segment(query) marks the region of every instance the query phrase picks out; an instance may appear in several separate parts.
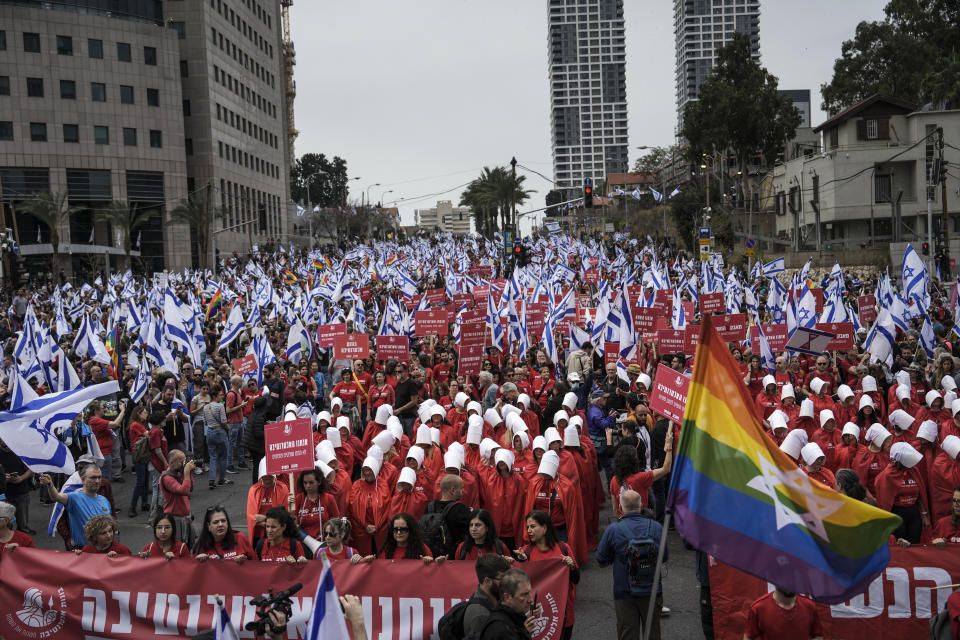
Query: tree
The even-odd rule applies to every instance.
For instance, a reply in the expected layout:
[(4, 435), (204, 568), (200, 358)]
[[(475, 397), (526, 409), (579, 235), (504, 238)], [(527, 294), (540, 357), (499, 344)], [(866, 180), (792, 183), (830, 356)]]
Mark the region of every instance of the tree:
[(470, 183), (461, 195), (460, 206), (470, 206), (477, 221), (477, 230), (491, 239), (493, 234), (497, 229), (497, 214), (499, 214), (502, 229), (511, 221), (511, 213), (514, 206), (523, 204), (534, 191), (522, 188), (527, 176), (513, 176), (512, 172), (502, 167), (489, 168), (485, 167), (479, 177)]
[(334, 156), (333, 160), (328, 160), (324, 154), (308, 153), (300, 157), (291, 168), (291, 197), (295, 201), (322, 207), (345, 206), (349, 194), (347, 168), (347, 162), (338, 156)]
[(180, 204), (169, 213), (170, 220), (175, 223), (188, 225), (195, 230), (197, 236), (200, 268), (202, 270), (207, 268), (212, 237), (212, 232), (216, 221), (223, 216), (223, 212), (220, 208), (212, 206), (207, 201), (206, 195), (181, 200)]
[(671, 157), (671, 149), (668, 147), (661, 147), (657, 146), (647, 150), (645, 154), (636, 160), (633, 170), (634, 173), (647, 175), (656, 174), (663, 166), (667, 164)]
[(60, 227), (69, 223), (70, 217), (80, 209), (69, 206), (66, 192), (54, 194), (49, 191), (44, 191), (33, 199), (21, 205), (21, 209), (38, 220), (49, 228), (52, 248), (52, 274), (55, 279), (60, 271), (59, 247), (60, 241)]
[(94, 212), (95, 219), (109, 223), (113, 229), (119, 230), (122, 236), (121, 247), (124, 251), (126, 259), (125, 269), (132, 265), (130, 256), (133, 233), (147, 224), (154, 210), (146, 210), (138, 211), (136, 205), (132, 205), (126, 202), (113, 201), (106, 208)]
[(841, 55), (834, 64), (834, 75), (830, 82), (821, 86), (823, 98), (822, 108), (832, 115), (849, 106), (877, 93), (889, 95), (917, 103), (931, 102), (945, 108), (957, 108), (960, 104), (960, 76), (957, 72), (960, 37), (960, 4), (953, 0), (891, 0), (885, 8), (886, 18), (881, 21), (859, 23), (853, 39), (842, 43)]
[(548, 208), (546, 209), (545, 214), (548, 217), (557, 217), (560, 213), (559, 209), (556, 205), (563, 201), (563, 191), (556, 189), (551, 189), (545, 197), (545, 204)]
[(729, 43), (718, 50), (716, 64), (707, 80), (701, 85), (699, 99), (688, 103), (684, 112), (683, 135), (689, 143), (689, 159), (698, 163), (703, 154), (711, 155), (715, 152), (735, 152), (740, 167), (745, 167), (752, 157), (763, 154), (771, 165), (801, 122), (801, 115), (790, 99), (778, 94), (778, 79), (752, 58), (749, 36), (737, 33)]

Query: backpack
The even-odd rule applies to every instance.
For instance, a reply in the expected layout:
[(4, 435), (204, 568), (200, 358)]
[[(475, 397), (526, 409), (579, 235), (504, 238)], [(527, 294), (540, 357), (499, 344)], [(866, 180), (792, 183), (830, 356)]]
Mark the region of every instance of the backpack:
[(629, 538), (625, 548), (625, 560), (628, 582), (631, 594), (635, 596), (646, 596), (656, 592), (656, 587), (652, 584), (658, 556), (659, 546), (659, 541), (652, 536), (650, 520), (644, 520), (644, 531), (639, 534), (628, 533)]
[[(265, 543), (266, 538), (261, 538), (256, 541), (255, 547), (255, 551), (259, 559), (262, 555), (262, 551)], [(290, 555), (296, 557), (296, 540), (293, 538), (288, 538), (289, 547)]]
[[(495, 541), (494, 550), (499, 555), (506, 556), (510, 556), (510, 554), (506, 549), (504, 544), (498, 537)], [(467, 550), (466, 547), (461, 547), (460, 552), (457, 559), (464, 560), (466, 557)]]
[(930, 625), (930, 640), (953, 640), (953, 636), (951, 619), (948, 607), (943, 606), (937, 615), (930, 619), (929, 627)]
[(437, 511), (437, 501), (433, 501), (428, 506), (419, 523), (425, 537), (425, 542), (430, 549), (434, 553), (434, 557), (441, 555), (448, 555), (456, 549), (456, 541), (452, 540), (452, 535), (447, 524), (447, 516), (452, 508), (458, 502), (451, 502), (441, 511)]
[(152, 455), (149, 445), (149, 432), (146, 432), (140, 436), (134, 445), (133, 450), (133, 457), (135, 464), (145, 465), (149, 463)]
[(458, 603), (449, 609), (439, 620), (437, 626), (437, 633), (440, 640), (465, 640), (466, 636), (464, 628), (464, 619), (467, 608), (472, 604), (479, 604), (492, 611), (485, 601), (481, 600), (476, 601), (472, 598)]

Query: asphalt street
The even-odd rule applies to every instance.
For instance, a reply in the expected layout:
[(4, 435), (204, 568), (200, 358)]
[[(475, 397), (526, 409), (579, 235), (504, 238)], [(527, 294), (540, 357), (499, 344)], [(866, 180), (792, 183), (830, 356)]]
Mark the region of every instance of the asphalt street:
[[(695, 577), (695, 553), (685, 549), (675, 531), (669, 533), (669, 560), (664, 585), (664, 602), (671, 610), (670, 616), (662, 620), (662, 638), (696, 639), (702, 637), (699, 616), (699, 587)], [(616, 622), (612, 597), (612, 568), (599, 567), (591, 557), (591, 561), (583, 569), (577, 597), (576, 620), (573, 636), (574, 640), (591, 640), (616, 637)], [(251, 479), (249, 470), (228, 477), (236, 484), (209, 490), (206, 476), (197, 476), (191, 501), (196, 520), (195, 527), (199, 527), (204, 511), (208, 506), (221, 505), (225, 507), (235, 528), (244, 529), (246, 498)], [(134, 480), (133, 475), (126, 471), (123, 475), (125, 482), (113, 484), (114, 496), (119, 510), (120, 534), (119, 540), (135, 553), (154, 538), (145, 513), (139, 511), (135, 519), (127, 516)], [(39, 504), (39, 491), (33, 491), (30, 509), (30, 527), (38, 532), (34, 539), (37, 547), (64, 551), (63, 541), (59, 536), (52, 538), (45, 534), (52, 507)], [(610, 504), (608, 500), (600, 514), (601, 527), (611, 522)]]

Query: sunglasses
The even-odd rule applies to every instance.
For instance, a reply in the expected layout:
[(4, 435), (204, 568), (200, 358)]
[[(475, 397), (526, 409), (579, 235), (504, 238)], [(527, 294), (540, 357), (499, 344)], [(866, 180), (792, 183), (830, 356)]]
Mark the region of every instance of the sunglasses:
[(395, 527), (394, 529), (394, 533), (407, 533), (409, 532), (409, 528), (405, 527)]
[(325, 531), (324, 533), (324, 537), (338, 537), (339, 535), (338, 533), (331, 531)]

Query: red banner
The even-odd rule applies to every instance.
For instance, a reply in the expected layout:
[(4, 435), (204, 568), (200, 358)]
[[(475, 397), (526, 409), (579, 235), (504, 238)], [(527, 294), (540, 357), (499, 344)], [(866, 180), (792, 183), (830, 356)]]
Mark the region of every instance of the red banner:
[(409, 310), (413, 310), (417, 308), (423, 296), (423, 293), (418, 293), (410, 298), (405, 300), (405, 307)]
[(376, 354), (377, 360), (384, 360), (395, 359), (401, 362), (409, 362), (410, 358), (410, 350), (409, 339), (407, 336), (385, 335), (379, 335), (375, 337)]
[(690, 378), (661, 363), (658, 366), (649, 398), (649, 410), (664, 416), (679, 425), (682, 421), (690, 382)]
[(446, 310), (440, 309), (436, 310), (415, 311), (415, 335), (424, 337), (429, 336), (444, 336), (448, 334), (448, 314)]
[(684, 329), (671, 329), (661, 329), (657, 331), (658, 350), (660, 354), (671, 353), (683, 353), (686, 345), (686, 333)]
[(583, 279), (586, 284), (595, 284), (599, 282), (600, 274), (599, 270), (591, 269), (589, 270), (585, 270), (583, 274)]
[(315, 460), (312, 433), (312, 422), (309, 417), (268, 424), (264, 428), (265, 454), (267, 473), (275, 475), (310, 469), (315, 467)]
[(631, 313), (635, 330), (639, 332), (648, 332), (654, 330), (657, 318), (661, 312), (652, 307), (641, 307), (631, 306)]
[(352, 360), (368, 358), (370, 347), (368, 334), (362, 333), (360, 334), (345, 334), (335, 336), (333, 345), (334, 349), (334, 357), (337, 359), (348, 359)]
[(709, 294), (700, 294), (699, 299), (699, 304), (701, 313), (716, 313), (721, 314), (725, 312), (725, 304), (724, 295), (721, 293), (711, 293)]
[(256, 371), (257, 371), (258, 367), (256, 356), (252, 354), (249, 354), (233, 360), (231, 364), (234, 371), (237, 375), (242, 375)]
[(874, 322), (877, 316), (876, 303), (876, 297), (872, 294), (858, 296), (858, 311), (861, 324), (868, 324)]
[[(159, 558), (117, 557), (27, 549), (20, 549), (0, 555), (0, 637), (67, 639), (105, 637), (117, 640), (161, 637), (184, 640), (213, 627), (215, 596), (220, 595), (234, 626), (240, 628), (257, 618), (249, 600), (265, 594), (269, 586), (278, 591), (300, 582), (303, 588), (292, 596), (292, 613), (285, 638), (304, 638), (323, 564), (315, 561), (302, 565), (249, 561), (239, 566), (234, 562), (210, 561), (202, 564), (190, 559), (163, 560)], [(331, 563), (338, 594), (354, 594), (361, 598), (368, 637), (401, 640), (430, 639), (442, 615), (455, 604), (470, 597), (477, 587), (472, 562), (452, 562), (425, 566), (419, 560), (377, 561), (355, 565), (339, 560)], [(520, 564), (530, 577), (544, 610), (533, 640), (558, 640), (562, 634), (568, 588), (568, 570), (562, 563), (547, 560)], [(240, 631), (240, 638), (252, 638), (252, 633)]]
[(604, 350), (604, 362), (605, 366), (612, 363), (615, 364), (619, 361), (620, 357), (619, 350), (619, 342), (605, 341), (603, 346)]
[(460, 337), (459, 344), (462, 346), (484, 346), (487, 339), (488, 332), (486, 323), (482, 320), (476, 321), (462, 322), (460, 328)]
[(459, 350), (458, 375), (476, 375), (480, 373), (482, 365), (483, 353), (483, 345), (478, 344), (470, 345), (461, 344)]
[(432, 305), (437, 305), (444, 304), (447, 302), (445, 289), (441, 288), (430, 289), (425, 292), (425, 295), (428, 303)]
[(837, 350), (852, 350), (854, 347), (854, 334), (852, 322), (842, 322), (840, 323), (818, 323), (815, 325), (817, 330), (834, 334), (834, 337), (827, 346), (826, 350), (832, 351)]
[(360, 287), (355, 290), (356, 294), (360, 297), (362, 301), (367, 302), (372, 296), (370, 286), (363, 286), (365, 287)]
[(747, 326), (747, 318), (746, 314), (741, 313), (720, 316), (716, 317), (714, 322), (717, 332), (723, 340), (730, 342), (740, 342), (744, 340), (746, 336)]
[(469, 293), (454, 293), (452, 298), (453, 306), (457, 309), (465, 305), (469, 309), (474, 307), (475, 303), (474, 297)]
[(672, 311), (673, 305), (673, 288), (668, 289), (662, 289), (654, 291), (654, 298), (653, 307), (657, 309), (662, 313), (665, 313), (669, 316)]
[[(762, 327), (763, 332), (774, 355), (782, 353), (789, 338), (788, 332), (786, 324), (769, 324)], [(757, 345), (759, 333), (756, 325), (751, 325), (750, 330), (751, 344)], [(753, 353), (759, 353), (759, 347), (754, 346)]]
[(685, 327), (684, 344), (683, 353), (690, 355), (694, 354), (699, 343), (700, 329), (700, 325), (687, 324)]
[(476, 302), (481, 303), (485, 303), (487, 298), (490, 291), (490, 287), (487, 283), (487, 285), (477, 285), (473, 290), (473, 296)]
[(317, 329), (318, 333), (318, 346), (321, 348), (329, 348), (334, 346), (334, 341), (336, 336), (346, 335), (346, 323), (334, 323), (336, 324), (319, 325)]
[[(942, 550), (929, 546), (914, 546), (910, 548), (891, 547), (890, 563), (882, 574), (873, 581), (865, 593), (846, 603), (836, 605), (816, 604), (825, 638), (888, 640), (929, 637), (929, 620), (944, 607), (952, 589), (932, 589), (960, 582), (960, 556), (955, 543)], [(710, 580), (716, 640), (741, 640), (744, 636), (747, 612), (753, 601), (773, 589), (767, 582), (710, 559)]]

